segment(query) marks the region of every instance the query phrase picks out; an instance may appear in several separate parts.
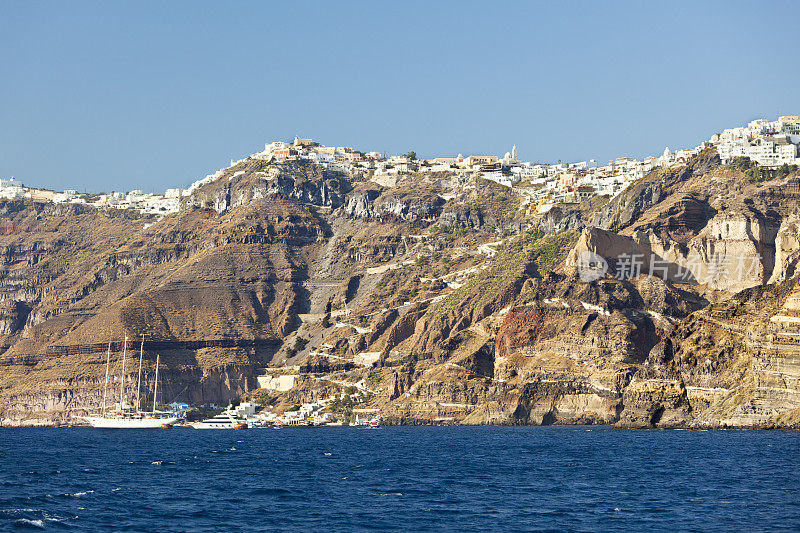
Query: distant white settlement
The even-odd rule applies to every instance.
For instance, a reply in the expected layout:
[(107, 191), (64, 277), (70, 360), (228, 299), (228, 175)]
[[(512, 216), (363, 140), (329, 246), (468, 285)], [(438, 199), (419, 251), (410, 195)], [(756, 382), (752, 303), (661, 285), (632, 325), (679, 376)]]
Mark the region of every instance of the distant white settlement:
[(784, 165), (799, 165), (800, 119), (796, 116), (781, 116), (777, 120), (757, 119), (744, 126), (723, 130), (698, 146), (672, 151), (667, 147), (661, 155), (638, 160), (630, 157), (619, 157), (602, 166), (594, 160), (557, 164), (523, 162), (519, 160), (516, 146), (502, 156), (492, 155), (475, 155), (418, 159), (414, 153), (387, 156), (376, 151), (366, 152), (343, 146), (324, 146), (308, 138), (295, 137), (291, 142), (278, 141), (266, 144), (263, 150), (236, 161), (231, 160), (231, 165), (192, 183), (189, 187), (168, 189), (164, 194), (145, 193), (139, 190), (88, 195), (70, 189), (60, 192), (26, 187), (15, 179), (0, 179), (0, 199), (32, 199), (38, 201), (87, 204), (104, 209), (134, 209), (147, 214), (164, 215), (180, 211), (182, 198), (189, 196), (200, 187), (218, 179), (235, 166), (250, 159), (270, 162), (305, 161), (331, 170), (350, 174), (365, 173), (374, 181), (385, 187), (395, 186), (399, 175), (413, 173), (456, 173), (465, 177), (479, 176), (509, 187), (515, 187), (541, 210), (558, 203), (580, 202), (598, 195), (615, 196), (656, 167), (680, 166), (707, 147), (716, 150), (724, 164), (738, 157), (744, 157), (764, 167), (775, 168)]
[(0, 179), (0, 199), (28, 199), (43, 202), (85, 204), (100, 208), (134, 209), (144, 213), (163, 215), (180, 211), (180, 200), (183, 194), (182, 189), (169, 189), (163, 194), (144, 193), (140, 190), (135, 190), (125, 193), (118, 192), (95, 194), (80, 193), (75, 190), (67, 189), (61, 192), (27, 187), (13, 177), (9, 179)]

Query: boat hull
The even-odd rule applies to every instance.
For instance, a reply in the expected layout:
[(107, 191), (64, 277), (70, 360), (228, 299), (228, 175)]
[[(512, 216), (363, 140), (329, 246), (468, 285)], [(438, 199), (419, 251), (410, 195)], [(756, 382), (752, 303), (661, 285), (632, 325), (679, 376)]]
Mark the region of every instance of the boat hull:
[(236, 424), (232, 423), (229, 424), (215, 423), (195, 422), (187, 424), (194, 429), (222, 429), (220, 430), (229, 429), (235, 429)]
[(139, 419), (95, 417), (81, 417), (85, 420), (93, 427), (97, 428), (118, 429), (159, 429), (164, 425), (170, 425), (175, 423), (179, 420), (178, 417), (158, 418), (148, 418), (146, 417)]

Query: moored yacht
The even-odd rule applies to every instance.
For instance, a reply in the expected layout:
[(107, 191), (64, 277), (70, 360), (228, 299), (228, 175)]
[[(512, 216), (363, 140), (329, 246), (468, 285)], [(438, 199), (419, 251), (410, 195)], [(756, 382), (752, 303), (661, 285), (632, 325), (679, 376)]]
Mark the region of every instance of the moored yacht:
[(144, 338), (141, 343), (137, 387), (136, 409), (127, 402), (124, 392), (125, 380), (125, 366), (127, 342), (126, 336), (123, 345), (122, 376), (120, 390), (120, 400), (107, 412), (106, 407), (106, 400), (108, 385), (111, 344), (109, 343), (101, 413), (95, 416), (85, 416), (80, 418), (88, 422), (92, 427), (101, 428), (124, 429), (153, 429), (165, 427), (170, 427), (180, 419), (172, 412), (157, 411), (157, 391), (160, 356), (157, 356), (153, 398), (153, 409), (149, 412), (140, 411), (141, 389), (141, 379)]
[(86, 416), (81, 418), (89, 423), (92, 427), (99, 428), (126, 429), (157, 429), (166, 426), (170, 426), (178, 422), (179, 418), (171, 413), (164, 412), (148, 413), (143, 413), (128, 409), (105, 414), (101, 416)]
[(191, 422), (187, 424), (194, 429), (237, 429), (237, 427), (243, 429), (247, 428), (247, 421), (243, 418), (230, 411), (225, 411), (211, 418), (196, 422)]
[(254, 421), (255, 405), (250, 403), (243, 403), (236, 407), (229, 406), (225, 411), (213, 417), (197, 422), (191, 422), (187, 425), (195, 429), (247, 429)]

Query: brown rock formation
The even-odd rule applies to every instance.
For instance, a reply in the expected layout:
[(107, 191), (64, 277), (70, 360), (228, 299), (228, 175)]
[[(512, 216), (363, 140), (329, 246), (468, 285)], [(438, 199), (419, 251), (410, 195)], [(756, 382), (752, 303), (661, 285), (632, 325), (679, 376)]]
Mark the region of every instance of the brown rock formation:
[[(121, 337), (145, 338), (145, 375), (150, 380), (156, 354), (162, 355), (163, 399), (216, 404), (253, 391), (261, 367), (290, 365), (301, 376), (294, 389), (271, 397), (281, 408), (330, 396), (352, 382), (370, 389), (369, 402), (389, 423), (562, 424), (615, 423), (624, 427), (795, 427), (800, 421), (800, 311), (796, 266), (800, 252), (794, 196), (779, 193), (782, 183), (751, 184), (738, 169), (720, 166), (715, 154), (704, 152), (685, 166), (655, 171), (606, 204), (587, 202), (541, 218), (530, 214), (515, 191), (484, 180), (452, 175), (400, 175), (381, 184), (299, 163), (242, 162), (193, 192), (180, 213), (161, 218), (83, 206), (0, 201), (0, 346), (0, 420), (4, 424), (40, 424), (84, 413), (99, 406), (107, 342), (115, 340), (113, 361), (118, 361)], [(581, 256), (587, 252), (602, 257), (609, 267), (595, 279), (581, 278)], [(638, 272), (626, 271), (620, 256), (642, 255)], [(735, 260), (752, 263), (751, 276), (737, 276)]]

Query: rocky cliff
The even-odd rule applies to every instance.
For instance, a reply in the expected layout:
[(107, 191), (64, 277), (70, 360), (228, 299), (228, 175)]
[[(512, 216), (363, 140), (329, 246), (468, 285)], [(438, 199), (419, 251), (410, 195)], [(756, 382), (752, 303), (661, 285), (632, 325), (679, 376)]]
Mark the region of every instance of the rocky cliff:
[[(122, 338), (129, 336), (125, 394), (132, 397), (142, 337), (145, 387), (153, 380), (155, 355), (161, 354), (162, 402), (219, 403), (245, 394), (280, 407), (327, 396), (358, 381), (370, 392), (367, 407), (378, 409), (389, 423), (562, 424), (616, 424), (626, 427), (794, 427), (800, 420), (800, 325), (796, 268), (800, 254), (797, 203), (784, 184), (796, 176), (752, 184), (738, 168), (721, 166), (715, 155), (705, 151), (685, 165), (655, 171), (604, 205), (595, 201), (535, 214), (516, 190), (470, 176), (406, 174), (389, 181), (326, 171), (314, 165), (246, 160), (185, 196), (181, 212), (161, 218), (76, 205), (0, 201), (0, 419), (3, 424), (51, 424), (99, 407), (107, 352), (111, 353), (114, 395), (120, 395)], [(291, 369), (302, 377), (290, 391), (257, 391), (259, 373)]]

